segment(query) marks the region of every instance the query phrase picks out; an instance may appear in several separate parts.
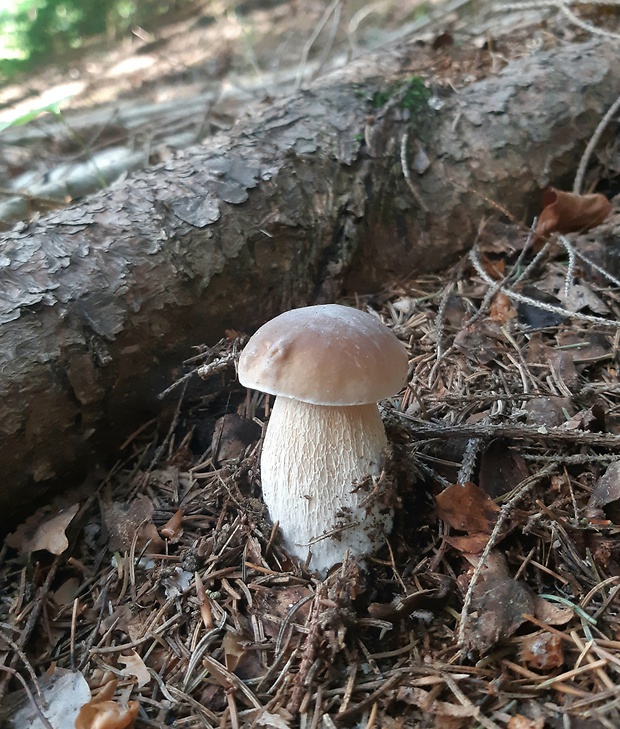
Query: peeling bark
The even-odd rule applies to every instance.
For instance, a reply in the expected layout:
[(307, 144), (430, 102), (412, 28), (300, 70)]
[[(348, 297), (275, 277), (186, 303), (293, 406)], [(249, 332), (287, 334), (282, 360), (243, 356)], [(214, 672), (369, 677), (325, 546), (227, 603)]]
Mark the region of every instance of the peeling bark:
[[(0, 504), (5, 523), (12, 511), (54, 483), (114, 451), (118, 443), (157, 406), (155, 396), (171, 382), (173, 370), (196, 343), (219, 340), (225, 327), (248, 331), (277, 312), (299, 305), (331, 301), (345, 290), (367, 291), (388, 280), (443, 266), (470, 244), (483, 214), (490, 212), (484, 195), (521, 216), (540, 188), (571, 173), (598, 121), (617, 94), (620, 58), (614, 45), (598, 41), (534, 55), (514, 63), (499, 74), (443, 98), (440, 111), (427, 108), (409, 118), (396, 96), (374, 112), (367, 99), (390, 80), (424, 72), (424, 51), (413, 44), (367, 58), (294, 97), (259, 108), (231, 132), (74, 206), (4, 235), (0, 246)], [(419, 143), (432, 163), (423, 175), (411, 171), (423, 208), (408, 189), (400, 163), (400, 138), (408, 130), (410, 164)]]

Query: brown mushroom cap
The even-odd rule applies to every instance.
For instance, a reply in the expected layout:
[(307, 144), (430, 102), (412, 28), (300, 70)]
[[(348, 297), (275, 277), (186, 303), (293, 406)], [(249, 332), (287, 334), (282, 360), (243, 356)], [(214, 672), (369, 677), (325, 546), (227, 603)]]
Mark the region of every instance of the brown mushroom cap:
[(393, 333), (376, 317), (368, 313), (345, 306), (331, 304), (300, 308), (283, 313), (265, 324), (253, 335), (241, 354), (238, 371), (239, 379), (242, 385), (278, 396), (283, 396), (318, 405), (344, 406), (372, 403), (397, 393), (406, 382), (408, 360), (405, 348)]

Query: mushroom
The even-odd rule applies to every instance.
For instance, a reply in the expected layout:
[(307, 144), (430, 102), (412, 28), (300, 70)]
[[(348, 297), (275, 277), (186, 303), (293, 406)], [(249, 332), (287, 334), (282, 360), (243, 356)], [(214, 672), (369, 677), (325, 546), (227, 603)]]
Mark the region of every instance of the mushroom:
[[(240, 384), (276, 396), (264, 438), (261, 459), (261, 476), (263, 496), (272, 520), (279, 524), (287, 551), (324, 576), (332, 566), (342, 561), (347, 550), (355, 557), (362, 558), (376, 550), (392, 527), (393, 508), (382, 500), (378, 477), (382, 471), (387, 440), (377, 401), (399, 392), (406, 380), (408, 362), (406, 350), (394, 334), (376, 316), (342, 305), (318, 305), (287, 311), (262, 326), (251, 338), (241, 354), (238, 370)], [(361, 485), (370, 475), (375, 481), (372, 499)]]

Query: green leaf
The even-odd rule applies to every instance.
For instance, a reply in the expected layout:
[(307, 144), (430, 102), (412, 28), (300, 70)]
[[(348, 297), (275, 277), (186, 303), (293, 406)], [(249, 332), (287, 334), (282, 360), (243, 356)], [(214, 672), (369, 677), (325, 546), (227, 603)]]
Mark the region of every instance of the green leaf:
[(42, 114), (47, 113), (52, 113), (57, 117), (61, 116), (60, 104), (70, 98), (72, 96), (68, 96), (62, 99), (57, 100), (45, 106), (28, 111), (8, 121), (0, 121), (0, 133), (6, 129), (12, 127), (24, 125), (30, 122)]

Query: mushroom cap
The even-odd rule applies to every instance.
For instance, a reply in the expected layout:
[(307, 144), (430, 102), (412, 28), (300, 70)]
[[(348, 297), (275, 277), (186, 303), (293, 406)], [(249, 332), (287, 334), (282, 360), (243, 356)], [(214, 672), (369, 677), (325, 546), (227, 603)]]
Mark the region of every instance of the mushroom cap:
[(368, 404), (397, 393), (405, 383), (408, 369), (408, 358), (405, 348), (393, 333), (376, 316), (347, 306), (331, 304), (300, 308), (285, 312), (263, 325), (251, 338), (241, 354), (238, 370), (239, 379), (242, 385), (278, 396), (283, 396), (318, 405), (338, 406)]

